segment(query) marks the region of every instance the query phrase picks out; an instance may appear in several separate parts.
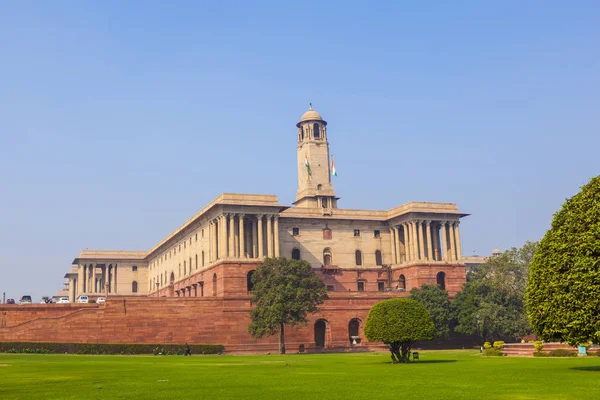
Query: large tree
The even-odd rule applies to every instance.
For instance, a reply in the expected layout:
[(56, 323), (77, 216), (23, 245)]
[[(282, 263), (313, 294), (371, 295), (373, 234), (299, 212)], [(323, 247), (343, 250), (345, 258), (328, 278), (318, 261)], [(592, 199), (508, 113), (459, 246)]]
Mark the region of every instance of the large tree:
[(540, 242), (531, 267), (526, 297), (529, 319), (536, 333), (544, 340), (562, 340), (573, 346), (590, 342), (600, 343), (600, 175), (584, 186), (579, 193), (565, 202), (561, 210), (555, 214), (551, 227)]
[(448, 337), (450, 332), (451, 308), (447, 290), (442, 289), (439, 285), (428, 285), (424, 284), (419, 288), (413, 288), (410, 292), (411, 298), (422, 304), (428, 311), (434, 323), (436, 330), (436, 336), (439, 338), (444, 338)]
[(491, 257), (475, 271), (471, 273), (461, 292), (457, 294), (452, 305), (455, 324), (455, 331), (465, 334), (478, 334), (482, 340), (491, 339), (498, 336), (516, 338), (522, 337), (530, 333), (531, 329), (527, 317), (524, 299), (529, 268), (537, 243), (527, 241), (521, 249), (513, 248), (500, 255)]
[(393, 298), (381, 302), (374, 305), (369, 312), (365, 325), (364, 332), (367, 339), (372, 342), (381, 341), (389, 346), (393, 363), (405, 363), (409, 361), (411, 351), (413, 343), (418, 340), (432, 340), (435, 336), (435, 326), (427, 310), (418, 301), (407, 298)]
[(255, 307), (251, 312), (252, 321), (248, 329), (249, 333), (257, 339), (279, 333), (281, 355), (285, 353), (285, 325), (292, 326), (306, 324), (306, 316), (318, 311), (320, 306), (328, 297), (326, 287), (320, 278), (312, 271), (309, 263), (305, 261), (282, 258), (267, 258), (258, 267), (252, 276), (253, 289), (250, 296)]

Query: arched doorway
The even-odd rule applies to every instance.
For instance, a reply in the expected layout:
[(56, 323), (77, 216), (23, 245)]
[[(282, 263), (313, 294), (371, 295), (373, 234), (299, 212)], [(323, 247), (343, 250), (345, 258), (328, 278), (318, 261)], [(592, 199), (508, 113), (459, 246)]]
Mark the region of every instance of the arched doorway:
[(446, 274), (443, 272), (439, 272), (436, 277), (436, 280), (439, 287), (443, 290), (445, 290), (445, 280)]
[(352, 318), (354, 319), (351, 319), (348, 325), (349, 340), (351, 345), (355, 345), (359, 343), (360, 343), (359, 332), (360, 323), (360, 319), (356, 318)]
[(327, 322), (322, 319), (318, 319), (320, 320), (317, 320), (314, 326), (314, 336), (315, 344), (317, 348), (321, 348), (325, 347), (325, 339), (327, 326)]

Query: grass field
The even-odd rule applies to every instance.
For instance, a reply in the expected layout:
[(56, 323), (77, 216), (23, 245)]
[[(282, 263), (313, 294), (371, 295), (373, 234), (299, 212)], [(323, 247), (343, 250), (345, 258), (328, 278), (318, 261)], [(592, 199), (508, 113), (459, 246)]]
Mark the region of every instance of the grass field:
[(382, 353), (269, 356), (194, 356), (190, 357), (39, 355), (0, 354), (0, 399), (251, 399), (533, 399), (600, 399), (600, 357), (574, 358), (516, 358), (498, 357), (484, 358), (474, 351), (431, 351), (420, 353), (422, 360), (408, 365), (392, 365), (387, 354)]

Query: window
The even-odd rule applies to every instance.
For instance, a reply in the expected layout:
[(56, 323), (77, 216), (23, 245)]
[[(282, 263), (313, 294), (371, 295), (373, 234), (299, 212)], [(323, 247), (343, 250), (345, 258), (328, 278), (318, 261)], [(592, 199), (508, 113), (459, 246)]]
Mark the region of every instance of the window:
[(382, 254), (380, 250), (376, 250), (375, 254), (376, 264), (377, 266), (381, 266), (382, 264)]
[(381, 281), (379, 281), (378, 284), (378, 291), (383, 292), (385, 289), (385, 282)]
[(252, 270), (248, 272), (247, 277), (247, 291), (249, 292), (253, 290), (254, 285), (252, 281), (252, 278), (255, 272), (255, 270)]
[(178, 249), (180, 253), (181, 251), (181, 244), (179, 244)]
[(195, 258), (195, 268), (197, 271), (198, 267), (198, 256), (196, 253)]
[(195, 240), (197, 243), (198, 239), (198, 235), (196, 232), (195, 236)]
[(364, 282), (360, 281), (361, 282), (357, 282), (357, 288), (359, 292), (364, 292)]
[(216, 296), (217, 292), (217, 276), (216, 274), (217, 273), (213, 274), (212, 285), (212, 295), (215, 296)]
[(322, 208), (326, 208), (328, 207), (327, 198), (322, 198), (321, 200), (322, 206)]
[(322, 190), (322, 184), (318, 184), (317, 186), (317, 190), (319, 191)]
[(293, 227), (293, 228), (292, 232), (293, 236), (298, 236), (299, 234), (299, 228), (297, 227)]
[(184, 248), (185, 250), (186, 246), (187, 241), (184, 241)]
[(374, 238), (380, 238), (381, 235), (380, 230), (374, 230)]
[(183, 273), (184, 277), (186, 274), (186, 270), (187, 272), (186, 267), (186, 262), (184, 259), (183, 266)]
[(362, 264), (362, 254), (360, 250), (356, 250), (355, 253), (355, 262), (357, 266), (363, 265)]
[(132, 284), (132, 293), (137, 293), (138, 290), (138, 286), (137, 281), (133, 281)]
[(328, 292), (330, 292), (334, 291), (334, 286), (332, 285), (327, 285), (326, 287)]
[(439, 272), (436, 277), (437, 284), (439, 285), (441, 289), (445, 290), (445, 275), (447, 275), (443, 272)]
[(295, 260), (300, 260), (300, 250), (298, 248), (294, 248), (292, 251), (292, 259)]
[(401, 289), (406, 289), (406, 279), (404, 275), (400, 275), (399, 280), (398, 288)]
[(137, 271), (137, 266), (132, 266), (132, 271), (135, 272)]
[(355, 229), (354, 232), (354, 237), (360, 237), (360, 231), (359, 229)]
[(324, 265), (331, 265), (332, 261), (332, 254), (330, 249), (329, 248), (325, 248), (323, 252), (323, 259)]
[(203, 267), (205, 264), (204, 250), (203, 252), (202, 250), (201, 257), (201, 261)]
[(202, 228), (201, 233), (202, 238), (204, 238), (204, 228), (203, 230)]
[(313, 126), (313, 129), (314, 139), (320, 139), (320, 133), (319, 126), (316, 122)]
[[(189, 261), (189, 269), (191, 275), (192, 269), (192, 259), (190, 256)], [(197, 255), (196, 257), (196, 268), (197, 266)]]

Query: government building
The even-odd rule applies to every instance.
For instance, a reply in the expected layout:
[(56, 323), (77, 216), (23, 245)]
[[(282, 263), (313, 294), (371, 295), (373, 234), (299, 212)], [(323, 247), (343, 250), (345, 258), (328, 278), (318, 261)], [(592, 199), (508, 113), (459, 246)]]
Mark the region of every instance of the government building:
[[(322, 306), (319, 314), (311, 316), (308, 326), (287, 330), (288, 343), (303, 350), (367, 346), (361, 327), (371, 306), (389, 297), (407, 296), (410, 289), (426, 284), (438, 284), (454, 296), (466, 281), (465, 264), (461, 262), (460, 218), (469, 215), (459, 211), (454, 203), (410, 202), (388, 210), (362, 210), (341, 208), (332, 181), (334, 171), (329, 150), (327, 122), (311, 106), (296, 125), (298, 188), (293, 205), (280, 204), (276, 195), (223, 193), (149, 250), (140, 251), (84, 250), (77, 255), (65, 277), (69, 282), (69, 296), (72, 303), (81, 295), (107, 298), (106, 304), (64, 305), (68, 307), (86, 307), (80, 314), (96, 309), (87, 322), (105, 327), (107, 334), (93, 333), (94, 340), (99, 342), (202, 343), (223, 344), (228, 351), (243, 352), (276, 349), (276, 338), (254, 340), (247, 334), (252, 273), (265, 257), (281, 257), (306, 260), (327, 286), (330, 299)], [(68, 322), (76, 341), (90, 340), (87, 331), (74, 322)], [(72, 318), (59, 313), (56, 319)], [(121, 335), (119, 326), (129, 327)], [(12, 337), (23, 339), (16, 331)]]

